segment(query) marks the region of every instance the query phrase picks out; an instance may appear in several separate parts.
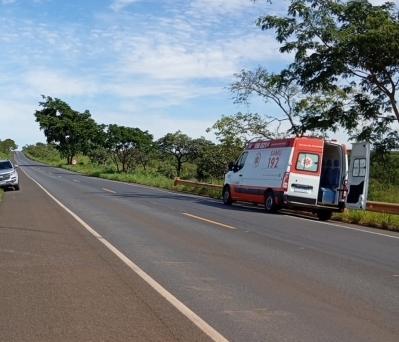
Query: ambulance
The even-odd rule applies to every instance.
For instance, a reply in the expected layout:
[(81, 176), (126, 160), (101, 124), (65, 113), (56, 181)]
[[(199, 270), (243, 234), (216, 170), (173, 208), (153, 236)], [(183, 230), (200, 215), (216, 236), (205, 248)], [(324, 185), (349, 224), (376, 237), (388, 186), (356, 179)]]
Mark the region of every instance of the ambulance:
[(306, 136), (272, 140), (261, 140), (248, 143), (236, 162), (229, 163), (223, 186), (222, 195), (224, 204), (229, 205), (237, 201), (264, 205), (266, 212), (272, 213), (284, 208), (311, 212), (315, 213), (320, 220), (329, 220), (334, 212), (342, 212), (344, 208), (357, 209), (366, 209), (366, 205), (369, 180), (370, 154), (370, 142), (353, 142), (350, 154), (350, 162), (348, 166), (348, 151), (345, 144), (340, 144), (333, 140), (328, 140), (318, 137), (310, 137)]

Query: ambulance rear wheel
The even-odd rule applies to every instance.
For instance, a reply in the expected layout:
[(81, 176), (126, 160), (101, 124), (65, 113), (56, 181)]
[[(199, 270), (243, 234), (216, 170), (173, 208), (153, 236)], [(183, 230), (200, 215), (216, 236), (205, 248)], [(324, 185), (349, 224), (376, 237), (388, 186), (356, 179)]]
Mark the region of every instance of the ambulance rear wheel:
[(319, 220), (323, 221), (327, 221), (331, 219), (333, 213), (330, 211), (321, 210), (317, 212), (317, 216)]
[(222, 195), (223, 199), (223, 203), (226, 205), (230, 205), (234, 202), (233, 201), (231, 197), (230, 187), (227, 185), (226, 185), (223, 190), (223, 194)]
[(265, 195), (265, 211), (268, 213), (273, 213), (277, 212), (278, 208), (275, 202), (274, 194), (272, 191), (268, 191)]

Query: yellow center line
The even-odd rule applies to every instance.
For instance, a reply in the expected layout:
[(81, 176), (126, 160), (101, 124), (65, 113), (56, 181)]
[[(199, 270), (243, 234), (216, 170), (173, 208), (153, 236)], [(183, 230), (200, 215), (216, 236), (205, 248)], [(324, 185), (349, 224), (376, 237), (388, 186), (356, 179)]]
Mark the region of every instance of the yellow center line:
[(112, 193), (116, 193), (117, 192), (104, 188), (102, 188), (102, 190)]
[(182, 213), (183, 215), (198, 219), (203, 221), (211, 223), (217, 225), (227, 228), (232, 229), (236, 229), (235, 227), (231, 226), (221, 223), (207, 219), (190, 214), (186, 213)]

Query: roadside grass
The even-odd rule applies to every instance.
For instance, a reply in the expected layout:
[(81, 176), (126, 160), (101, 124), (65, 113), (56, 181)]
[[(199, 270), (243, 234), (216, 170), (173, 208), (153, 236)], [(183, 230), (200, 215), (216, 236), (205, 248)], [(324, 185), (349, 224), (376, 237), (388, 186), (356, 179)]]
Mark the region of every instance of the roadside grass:
[(370, 182), (368, 197), (370, 201), (382, 202), (395, 203), (399, 203), (399, 187), (397, 187), (387, 184), (382, 184), (372, 179)]
[[(25, 152), (26, 156), (34, 160), (87, 175), (106, 179), (151, 186), (176, 191), (189, 193), (208, 197), (221, 199), (221, 192), (200, 187), (196, 188), (181, 185), (175, 186), (173, 179), (168, 178), (150, 169), (145, 171), (141, 168), (128, 173), (118, 173), (113, 166), (98, 167), (90, 163), (88, 158), (84, 156), (77, 157), (77, 165), (66, 165), (64, 160), (56, 159), (53, 155), (50, 161), (45, 158), (37, 158)], [(342, 213), (334, 213), (332, 220), (382, 229), (394, 231), (399, 231), (399, 215), (380, 213), (368, 211), (352, 210), (346, 210)], [(399, 188), (386, 186), (384, 187), (379, 184), (371, 182), (369, 194), (369, 200), (382, 202), (399, 203)], [(211, 180), (209, 184), (222, 184), (222, 180)]]
[(396, 215), (367, 211), (348, 210), (343, 213), (335, 213), (332, 218), (337, 221), (341, 221), (346, 223), (350, 223), (388, 230), (399, 231), (399, 215)]

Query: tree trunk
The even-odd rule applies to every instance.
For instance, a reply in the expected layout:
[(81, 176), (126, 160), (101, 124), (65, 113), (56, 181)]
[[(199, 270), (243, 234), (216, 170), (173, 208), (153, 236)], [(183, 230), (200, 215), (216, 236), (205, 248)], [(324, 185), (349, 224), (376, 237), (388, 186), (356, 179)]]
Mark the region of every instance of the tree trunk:
[(179, 158), (177, 158), (177, 171), (176, 169), (177, 173), (177, 177), (180, 177), (182, 165), (181, 159)]

